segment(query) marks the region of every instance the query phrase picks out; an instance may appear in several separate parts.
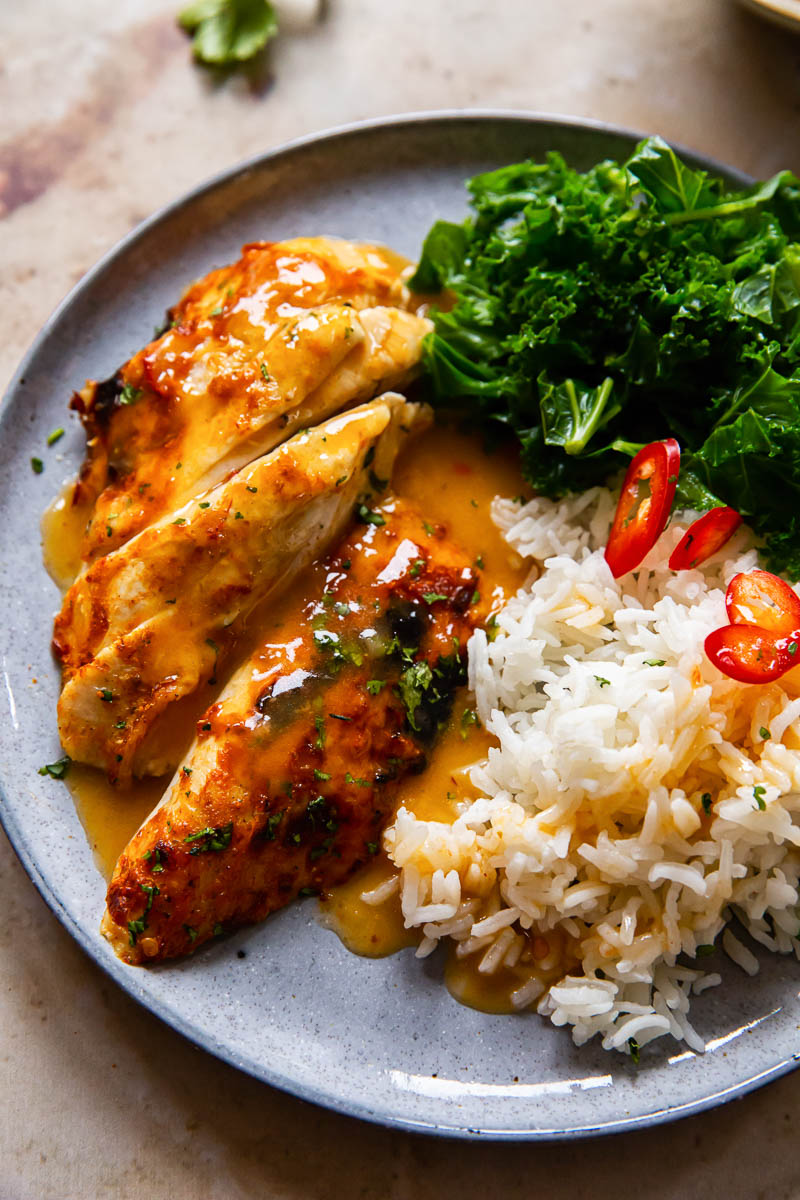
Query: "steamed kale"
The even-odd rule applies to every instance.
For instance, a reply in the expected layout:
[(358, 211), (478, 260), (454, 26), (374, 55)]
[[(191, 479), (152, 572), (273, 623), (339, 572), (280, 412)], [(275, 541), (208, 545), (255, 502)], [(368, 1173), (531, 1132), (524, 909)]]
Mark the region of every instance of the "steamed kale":
[(683, 451), (678, 501), (700, 510), (722, 503), (736, 507), (766, 539), (770, 565), (800, 579), (800, 180), (788, 172), (739, 191), (685, 164), (659, 137), (643, 141), (624, 165), (606, 161), (581, 174), (554, 152), (543, 162), (524, 162), (479, 176), (469, 182), (473, 215), (461, 225), (438, 221), (429, 232), (412, 286), (429, 292), (448, 287), (456, 300), (452, 308), (434, 312), (435, 330), (426, 340), (425, 360), (435, 402), (451, 405), (457, 399), (466, 416), (507, 425), (521, 440), (523, 472), (534, 488), (552, 497), (603, 482), (648, 440), (676, 436)]

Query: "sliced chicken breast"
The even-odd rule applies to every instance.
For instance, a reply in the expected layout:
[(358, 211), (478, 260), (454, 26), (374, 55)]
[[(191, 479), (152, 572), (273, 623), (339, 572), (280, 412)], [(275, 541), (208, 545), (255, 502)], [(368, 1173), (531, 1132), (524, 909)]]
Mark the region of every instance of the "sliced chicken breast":
[(122, 853), (111, 880), (102, 928), (118, 955), (129, 963), (155, 962), (189, 952), (216, 935), (261, 919), (298, 896), (334, 885), (379, 851), (382, 831), (395, 810), (397, 783), (404, 775), (424, 769), (428, 748), (448, 715), (456, 687), (465, 679), (467, 639), (486, 610), (476, 591), (476, 575), (465, 554), (409, 504), (395, 498), (370, 515), (317, 571), (317, 586), (303, 607), (232, 678), (219, 700), (199, 719), (195, 743), (159, 805)]
[(323, 238), (247, 245), (238, 263), (213, 271), (191, 288), (171, 314), (171, 326), (103, 384), (91, 383), (72, 399), (88, 432), (88, 456), (70, 501), (88, 512), (83, 559), (88, 563), (121, 545), (140, 530), (301, 429), (409, 380), (420, 360), (422, 339), (431, 327), (427, 319), (409, 310), (413, 303), (401, 279), (402, 262), (386, 250)]
[(216, 677), (220, 657), (226, 654), (253, 608), (280, 589), (339, 538), (359, 505), (388, 482), (395, 456), (408, 435), (428, 426), (429, 410), (390, 394), (297, 436), (161, 520), (91, 566), (69, 590), (55, 624), (54, 649), (64, 668), (65, 682), (57, 710), (63, 749), (74, 759), (104, 768), (113, 782), (126, 782), (131, 775), (163, 772), (167, 763), (148, 760), (145, 737), (168, 706)]

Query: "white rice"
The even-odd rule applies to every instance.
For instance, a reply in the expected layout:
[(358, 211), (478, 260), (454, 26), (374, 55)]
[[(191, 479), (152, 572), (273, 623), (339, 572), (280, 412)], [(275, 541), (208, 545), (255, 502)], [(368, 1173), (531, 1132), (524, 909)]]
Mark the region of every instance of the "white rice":
[[(800, 716), (800, 685), (790, 676), (770, 685), (750, 686), (731, 681), (709, 663), (702, 648), (707, 633), (726, 622), (723, 593), (732, 575), (758, 565), (750, 533), (743, 528), (716, 557), (698, 569), (673, 573), (666, 561), (694, 514), (675, 520), (638, 571), (615, 582), (602, 555), (616, 502), (609, 490), (597, 489), (559, 503), (538, 498), (525, 505), (496, 500), (492, 514), (515, 552), (544, 564), (499, 614), (494, 640), (477, 631), (469, 643), (470, 683), (481, 720), (499, 744), (470, 774), (480, 798), (463, 802), (453, 823), (420, 820), (402, 807), (384, 840), (399, 873), (404, 924), (424, 931), (419, 954), (430, 953), (442, 937), (455, 940), (459, 957), (475, 954), (479, 972), (490, 974), (504, 966), (522, 973), (512, 1001), (519, 1009), (535, 1004), (556, 1026), (569, 1025), (577, 1045), (598, 1034), (605, 1048), (628, 1051), (667, 1034), (700, 1052), (704, 1043), (688, 1022), (690, 997), (720, 980), (686, 965), (699, 947), (710, 947), (734, 914), (756, 941), (780, 953), (800, 954), (798, 904), (800, 856), (800, 740), (792, 727)], [(532, 940), (556, 930), (571, 948), (570, 972), (547, 989), (533, 970), (523, 975)], [(729, 957), (750, 975), (759, 968), (754, 954), (727, 928), (721, 941)], [(558, 948), (551, 962), (537, 962), (539, 968), (558, 968)]]

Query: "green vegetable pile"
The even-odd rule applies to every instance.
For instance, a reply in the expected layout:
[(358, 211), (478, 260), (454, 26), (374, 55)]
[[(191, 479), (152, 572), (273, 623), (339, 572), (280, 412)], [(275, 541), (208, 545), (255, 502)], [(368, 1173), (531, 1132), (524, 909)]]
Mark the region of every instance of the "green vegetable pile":
[(725, 503), (737, 508), (764, 538), (771, 567), (800, 579), (800, 181), (789, 172), (739, 191), (685, 164), (661, 138), (643, 140), (625, 164), (606, 161), (581, 174), (554, 152), (543, 162), (524, 162), (479, 176), (468, 184), (474, 214), (462, 224), (438, 222), (429, 233), (411, 286), (423, 292), (451, 288), (455, 307), (434, 313), (435, 332), (426, 339), (425, 359), (435, 402), (459, 407), (476, 420), (503, 423), (520, 438), (524, 476), (536, 490), (553, 497), (606, 481), (645, 443), (672, 435), (683, 449), (677, 503), (701, 510)]

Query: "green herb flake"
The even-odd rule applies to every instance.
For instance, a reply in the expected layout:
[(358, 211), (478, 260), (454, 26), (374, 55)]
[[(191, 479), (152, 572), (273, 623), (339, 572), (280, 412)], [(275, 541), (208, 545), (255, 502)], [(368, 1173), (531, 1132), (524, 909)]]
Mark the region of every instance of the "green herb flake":
[(417, 732), (419, 727), (415, 718), (416, 713), (423, 700), (425, 693), (432, 683), (433, 676), (429, 663), (422, 661), (409, 666), (401, 675), (398, 686), (400, 697), (406, 709), (407, 717), (410, 727)]
[(201, 501), (198, 505), (199, 508), (204, 510), (210, 507), (210, 502), (206, 501)]
[(695, 956), (696, 958), (707, 957), (713, 955), (715, 948), (713, 944), (701, 944), (696, 947)]
[(34, 473), (38, 475), (42, 473), (44, 469), (44, 464), (41, 458), (34, 456), (30, 459), (31, 467)]
[(60, 427), (51, 431), (47, 438), (47, 443), (48, 447), (52, 446), (58, 442), (63, 437), (65, 432), (64, 428)]
[(123, 406), (128, 406), (135, 405), (141, 398), (144, 393), (142, 389), (134, 387), (131, 383), (125, 382), (122, 386), (118, 397), (119, 403)]
[(324, 718), (318, 715), (315, 719), (315, 726), (317, 734), (314, 744), (315, 748), (320, 749), (324, 747), (326, 740), (326, 734)]
[(233, 820), (226, 825), (217, 827), (207, 827), (184, 837), (184, 843), (191, 844), (190, 854), (195, 855), (208, 852), (219, 852), (228, 848), (232, 840), (233, 826)]
[(366, 682), (366, 689), (371, 696), (377, 696), (386, 684), (386, 681), (381, 679), (371, 679)]
[(262, 362), (260, 365), (260, 371), (263, 378), (265, 382), (269, 382), (271, 377), (268, 372), (266, 365)]
[(610, 680), (604, 677), (594, 675), (593, 677), (602, 690), (603, 687), (610, 686)]
[(710, 814), (712, 807), (712, 798), (711, 794), (706, 792), (701, 796), (701, 803), (705, 813)]
[(460, 719), (460, 735), (463, 740), (467, 738), (471, 727), (478, 724), (478, 716), (474, 709), (470, 708), (465, 708)]
[(369, 508), (366, 504), (360, 503), (356, 510), (358, 517), (364, 524), (376, 526), (382, 526), (386, 524), (385, 518), (378, 512)]
[(766, 792), (766, 787), (758, 785), (753, 788), (754, 797), (758, 809), (762, 811), (766, 810), (766, 805), (764, 799)]
[(409, 572), (409, 576), (414, 579), (418, 578), (425, 565), (425, 560), (421, 558), (417, 558), (411, 565)]
[(109, 703), (113, 702), (114, 698), (113, 694), (110, 689), (105, 687), (98, 690), (98, 694), (101, 700), (106, 703)]
[(428, 605), (431, 605), (438, 601), (447, 601), (448, 597), (445, 594), (432, 591), (430, 592), (423, 593), (423, 598)]
[(627, 1041), (631, 1059), (635, 1065), (638, 1065), (640, 1061), (640, 1048), (639, 1044), (635, 1038), (631, 1037)]
[(66, 755), (60, 759), (50, 764), (46, 764), (38, 769), (38, 774), (42, 776), (48, 776), (52, 778), (60, 780), (64, 778), (70, 769), (72, 762), (71, 758)]
[(771, 735), (770, 730), (763, 726), (759, 730), (759, 734), (762, 740), (766, 741), (771, 739)]
[(321, 770), (314, 768), (314, 772), (313, 772), (315, 780), (326, 781), (330, 780), (331, 776), (330, 774)]
[(644, 665), (652, 667), (660, 667), (666, 665), (666, 660), (658, 659), (649, 659), (644, 661)]
[(171, 524), (175, 526), (182, 526), (187, 523), (186, 518), (179, 517), (172, 521)]

